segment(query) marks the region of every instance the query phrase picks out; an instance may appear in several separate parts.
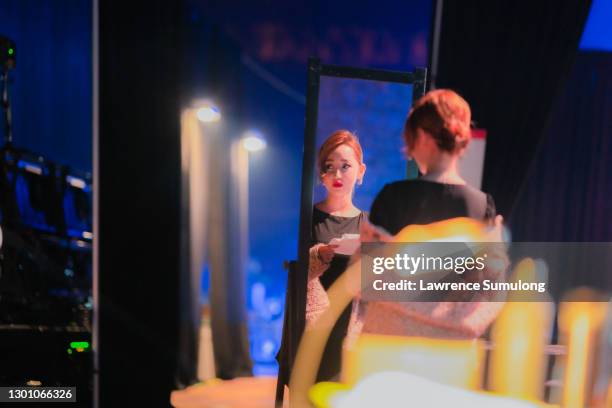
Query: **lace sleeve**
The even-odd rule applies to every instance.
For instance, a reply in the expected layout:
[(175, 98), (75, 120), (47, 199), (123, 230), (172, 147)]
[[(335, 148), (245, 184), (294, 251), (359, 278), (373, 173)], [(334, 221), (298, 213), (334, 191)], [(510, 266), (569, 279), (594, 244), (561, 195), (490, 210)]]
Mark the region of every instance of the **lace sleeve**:
[(306, 323), (308, 324), (314, 322), (329, 306), (329, 299), (325, 290), (320, 282), (319, 278), (330, 265), (322, 262), (318, 256), (317, 249), (324, 244), (317, 244), (310, 248), (309, 264), (308, 271), (307, 297), (306, 308)]
[(329, 264), (325, 263), (319, 258), (318, 253), (318, 248), (324, 246), (324, 244), (317, 244), (310, 248), (309, 254), (308, 275), (308, 281), (317, 278), (323, 274), (328, 268)]

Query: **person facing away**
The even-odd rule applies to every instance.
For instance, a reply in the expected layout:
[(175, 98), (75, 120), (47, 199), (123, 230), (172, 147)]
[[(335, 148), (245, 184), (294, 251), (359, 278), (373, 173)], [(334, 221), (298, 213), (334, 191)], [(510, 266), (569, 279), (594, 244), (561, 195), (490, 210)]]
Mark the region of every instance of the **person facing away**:
[[(418, 179), (397, 181), (384, 186), (372, 204), (369, 221), (375, 228), (366, 227), (362, 239), (382, 233), (394, 235), (408, 225), (423, 225), (458, 217), (467, 217), (497, 225), (501, 229), (501, 216), (496, 216), (495, 204), (491, 196), (467, 184), (458, 172), (458, 161), (470, 142), (471, 111), (467, 102), (453, 90), (439, 89), (427, 93), (414, 104), (406, 120), (403, 134), (409, 157), (416, 162), (421, 175)], [(362, 302), (351, 318), (350, 334), (353, 339), (361, 332), (395, 335), (410, 335), (449, 338), (476, 338), (483, 334), (500, 310), (502, 304), (481, 298), (482, 302), (371, 302), (366, 305)]]

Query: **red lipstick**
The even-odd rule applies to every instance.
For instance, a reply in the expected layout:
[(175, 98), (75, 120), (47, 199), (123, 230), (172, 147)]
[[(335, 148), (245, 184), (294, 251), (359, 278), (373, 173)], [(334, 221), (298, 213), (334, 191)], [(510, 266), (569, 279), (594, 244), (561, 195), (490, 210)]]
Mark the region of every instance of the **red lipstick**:
[(333, 187), (334, 187), (338, 188), (343, 186), (342, 182), (338, 180), (335, 180), (333, 183)]

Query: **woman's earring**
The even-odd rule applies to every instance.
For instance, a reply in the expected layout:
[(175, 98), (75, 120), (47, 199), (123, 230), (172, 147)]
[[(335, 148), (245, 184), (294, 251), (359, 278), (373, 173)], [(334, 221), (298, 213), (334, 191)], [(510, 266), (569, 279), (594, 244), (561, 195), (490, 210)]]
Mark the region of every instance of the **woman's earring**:
[(358, 185), (362, 185), (363, 180), (362, 179), (358, 179), (357, 183)]

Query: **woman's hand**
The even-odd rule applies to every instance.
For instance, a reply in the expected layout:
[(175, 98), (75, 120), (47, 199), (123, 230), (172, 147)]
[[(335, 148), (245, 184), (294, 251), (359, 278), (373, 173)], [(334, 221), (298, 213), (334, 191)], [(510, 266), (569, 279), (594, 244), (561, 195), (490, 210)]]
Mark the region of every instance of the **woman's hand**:
[(504, 227), (503, 222), (504, 220), (502, 215), (496, 215), (493, 219), (489, 221), (488, 225), (489, 227), (489, 231), (487, 234), (487, 238), (488, 242), (504, 242)]
[(317, 248), (317, 250), (318, 256), (321, 261), (326, 264), (329, 264), (332, 260), (335, 254), (334, 250), (339, 246), (337, 245), (322, 245)]

